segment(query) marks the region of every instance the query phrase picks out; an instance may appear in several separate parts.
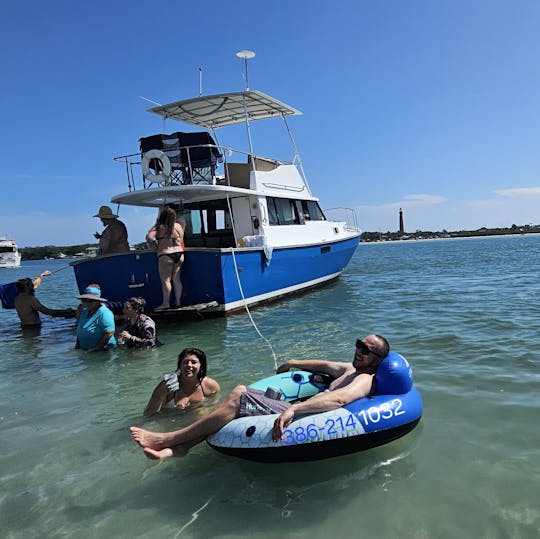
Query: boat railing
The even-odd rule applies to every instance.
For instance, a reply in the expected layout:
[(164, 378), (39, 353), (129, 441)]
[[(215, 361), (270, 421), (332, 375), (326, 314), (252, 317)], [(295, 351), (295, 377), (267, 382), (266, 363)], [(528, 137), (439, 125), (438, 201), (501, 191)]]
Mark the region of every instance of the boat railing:
[(356, 212), (353, 208), (337, 207), (323, 210), (328, 220), (335, 221), (344, 222), (347, 229), (353, 231), (359, 231), (360, 229), (358, 224), (358, 220)]
[[(115, 161), (124, 164), (128, 181), (128, 191), (152, 188), (156, 183), (160, 186), (177, 186), (195, 184), (225, 185), (250, 189), (250, 174), (252, 170), (263, 171), (270, 171), (286, 164), (298, 164), (276, 160), (227, 147), (210, 144), (200, 144), (192, 146), (183, 146), (173, 152), (169, 151), (153, 150), (143, 153), (136, 153), (114, 157)], [(205, 158), (200, 157), (205, 153)]]

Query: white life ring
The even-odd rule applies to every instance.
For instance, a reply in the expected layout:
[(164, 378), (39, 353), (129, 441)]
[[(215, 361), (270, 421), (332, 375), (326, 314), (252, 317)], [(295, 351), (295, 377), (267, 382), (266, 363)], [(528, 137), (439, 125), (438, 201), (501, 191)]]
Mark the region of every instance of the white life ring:
[[(141, 165), (142, 169), (143, 175), (149, 182), (164, 183), (169, 179), (171, 171), (171, 166), (170, 161), (166, 154), (162, 151), (157, 149), (153, 149), (144, 153)], [(155, 159), (159, 160), (161, 163), (161, 171), (154, 173), (150, 167), (151, 161)]]

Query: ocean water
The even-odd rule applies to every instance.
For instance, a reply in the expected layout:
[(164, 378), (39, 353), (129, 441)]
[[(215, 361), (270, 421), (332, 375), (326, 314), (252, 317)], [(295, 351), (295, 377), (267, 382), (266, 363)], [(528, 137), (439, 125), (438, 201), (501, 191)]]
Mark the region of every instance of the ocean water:
[[(95, 354), (74, 350), (74, 321), (44, 317), (42, 331), (22, 334), (14, 311), (0, 310), (0, 533), (3, 538), (123, 537), (128, 538), (178, 537), (189, 538), (283, 537), (290, 538), (536, 538), (540, 536), (540, 428), (540, 315), (540, 236), (521, 236), (479, 239), (370, 244), (360, 246), (342, 278), (324, 288), (252, 311), (259, 331), (270, 341), (278, 361), (293, 358), (352, 359), (354, 340), (374, 331), (388, 337), (393, 349), (408, 357), (425, 404), (421, 425), (405, 438), (375, 449), (340, 458), (301, 464), (258, 464), (223, 456), (202, 443), (185, 458), (157, 462), (148, 460), (131, 440), (127, 429), (133, 424), (161, 430), (177, 429), (196, 418), (219, 400), (219, 396), (182, 413), (173, 411), (146, 420), (141, 413), (159, 376), (174, 369), (178, 351), (187, 346), (201, 346), (209, 356), (209, 374), (220, 381), (223, 395), (235, 386), (273, 373), (273, 353), (244, 313), (225, 319), (159, 323), (159, 337), (166, 344), (157, 350)], [(45, 306), (77, 306), (74, 276), (64, 261), (23, 262), (21, 269), (0, 271), (0, 283), (48, 269), (55, 271), (36, 292)]]

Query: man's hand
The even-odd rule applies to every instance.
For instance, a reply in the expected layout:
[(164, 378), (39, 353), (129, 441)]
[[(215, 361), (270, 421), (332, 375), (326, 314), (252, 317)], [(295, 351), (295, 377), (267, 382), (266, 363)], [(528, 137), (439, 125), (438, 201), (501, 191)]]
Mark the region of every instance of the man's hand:
[(39, 278), (40, 277), (49, 276), (51, 275), (51, 272), (47, 270), (40, 272)]
[(290, 407), (279, 415), (274, 424), (272, 431), (272, 438), (274, 442), (280, 441), (284, 431), (291, 422), (294, 417), (294, 410)]
[(288, 372), (290, 369), (291, 367), (289, 359), (288, 361), (286, 361), (277, 367), (276, 372), (276, 374), (285, 373), (283, 372)]

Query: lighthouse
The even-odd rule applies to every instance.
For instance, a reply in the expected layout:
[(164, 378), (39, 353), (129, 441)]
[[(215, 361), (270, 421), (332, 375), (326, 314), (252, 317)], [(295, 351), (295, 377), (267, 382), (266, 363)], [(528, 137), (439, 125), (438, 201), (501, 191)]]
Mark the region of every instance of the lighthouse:
[(403, 212), (401, 208), (399, 210), (399, 232), (400, 234), (404, 234), (404, 229)]

